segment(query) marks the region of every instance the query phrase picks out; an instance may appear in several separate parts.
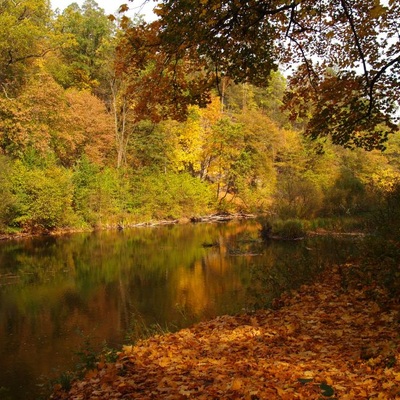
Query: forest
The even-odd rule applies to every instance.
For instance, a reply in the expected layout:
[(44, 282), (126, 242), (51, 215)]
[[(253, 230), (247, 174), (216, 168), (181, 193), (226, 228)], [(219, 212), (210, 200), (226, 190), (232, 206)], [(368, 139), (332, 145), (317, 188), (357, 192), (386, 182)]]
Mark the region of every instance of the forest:
[[(398, 42), (387, 46), (387, 65), (369, 48), (364, 49), (379, 64), (370, 82), (370, 104), (360, 106), (357, 99), (350, 99), (351, 105), (341, 104), (340, 98), (358, 92), (347, 77), (322, 62), (316, 66), (325, 69), (321, 98), (316, 99), (305, 82), (304, 69), (290, 76), (275, 64), (269, 52), (254, 51), (254, 57), (227, 51), (229, 40), (222, 40), (207, 47), (204, 55), (192, 42), (201, 39), (188, 36), (186, 44), (177, 44), (176, 36), (183, 34), (173, 23), (173, 14), (182, 12), (180, 3), (167, 2), (157, 11), (161, 19), (149, 24), (139, 15), (132, 20), (123, 15), (109, 16), (92, 0), (86, 0), (81, 7), (74, 3), (61, 12), (53, 12), (47, 0), (22, 0), (16, 3), (6, 0), (0, 4), (0, 197), (0, 232), (4, 234), (49, 232), (58, 230), (126, 226), (149, 221), (188, 218), (215, 213), (255, 213), (285, 219), (328, 221), (343, 216), (374, 226), (379, 222), (394, 223), (393, 213), (398, 211), (400, 169), (398, 127), (392, 116), (397, 104), (395, 78), (398, 74)], [(387, 36), (391, 36), (389, 15), (396, 15), (396, 2), (389, 2), (391, 9), (373, 7), (369, 17), (380, 23), (385, 15)], [(204, 30), (203, 18), (213, 23), (210, 13), (218, 7), (219, 1), (210, 2), (192, 23)], [(334, 77), (347, 81), (344, 90), (328, 88)], [(234, 38), (239, 34), (233, 24), (228, 34)], [(251, 16), (241, 15), (237, 15), (252, 26)], [(390, 70), (390, 83), (379, 81)], [(370, 118), (357, 117), (367, 107)], [(325, 28), (324, 35), (334, 40), (332, 31)], [(270, 39), (254, 37), (253, 43), (260, 47), (259, 41)], [(368, 38), (371, 32), (360, 34), (361, 39)], [(217, 46), (225, 46), (224, 57)], [(373, 65), (372, 58), (366, 58), (365, 63)], [(259, 74), (261, 62), (266, 73)], [(294, 41), (310, 40), (305, 36)]]
[[(303, 273), (306, 284), (277, 294), (266, 306), (233, 316), (222, 316), (186, 329), (124, 346), (121, 351), (97, 355), (77, 374), (62, 374), (50, 398), (138, 398), (317, 399), (398, 399), (400, 394), (399, 320), (400, 148), (399, 123), (400, 89), (400, 2), (395, 0), (246, 0), (154, 0), (155, 21), (147, 22), (140, 12), (129, 18), (126, 13), (129, 7), (151, 0), (131, 0), (110, 16), (93, 0), (53, 11), (48, 0), (1, 0), (0, 5), (0, 238), (99, 230), (94, 234), (126, 234), (135, 225), (197, 221), (208, 216), (258, 216), (257, 239), (250, 241), (268, 250), (270, 239), (298, 239), (308, 233), (330, 240), (335, 235), (358, 240), (360, 252), (317, 272), (302, 273), (286, 250), (282, 257), (288, 266), (287, 280)], [(117, 270), (119, 275), (116, 292), (99, 289), (100, 299), (118, 302), (110, 293), (123, 293), (123, 269), (113, 266), (105, 280), (99, 267), (94, 275), (79, 253), (70, 250), (61, 268), (65, 286), (50, 281), (53, 265), (32, 240), (29, 251), (44, 262), (42, 270), (22, 256), (21, 269), (29, 287), (34, 287), (35, 276), (51, 283), (51, 293), (65, 291), (66, 302), (81, 298), (74, 280), (87, 296), (91, 293), (85, 279), (91, 274), (109, 284)], [(238, 260), (260, 256), (253, 252), (222, 251), (223, 243), (209, 239), (189, 248), (173, 247), (171, 259), (216, 251), (218, 272), (224, 258)], [(17, 284), (17, 263), (11, 262), (1, 290), (12, 290), (30, 306)], [(267, 265), (249, 280), (253, 287), (264, 280), (279, 290), (274, 269)], [(184, 270), (198, 272), (197, 281), (208, 288), (211, 284), (202, 275), (206, 269), (203, 258)], [(131, 262), (138, 253), (127, 240), (115, 259)], [(290, 246), (300, 244), (305, 253), (320, 255), (304, 241), (273, 242)], [(8, 339), (10, 322), (18, 307), (12, 307), (4, 318)], [(163, 260), (169, 244), (158, 253), (159, 241), (151, 254)], [(148, 294), (149, 286), (143, 273), (143, 279), (126, 279), (126, 285), (139, 280)], [(143, 268), (138, 260), (131, 270), (141, 278)], [(112, 253), (102, 240), (100, 246), (110, 261)], [(187, 275), (181, 286), (185, 290), (194, 280)], [(102, 302), (101, 317), (108, 318), (106, 302)], [(90, 248), (87, 259), (96, 258), (97, 253)], [(9, 251), (18, 259), (18, 246)], [(52, 245), (44, 244), (42, 250), (51, 252)], [(0, 397), (10, 389), (0, 386)], [(61, 238), (45, 236), (37, 239), (56, 240)], [(189, 224), (167, 228), (192, 228)], [(165, 284), (168, 274), (160, 269)], [(204, 294), (193, 284), (199, 298)], [(79, 286), (79, 270), (84, 278)], [(110, 319), (108, 328), (116, 331)]]

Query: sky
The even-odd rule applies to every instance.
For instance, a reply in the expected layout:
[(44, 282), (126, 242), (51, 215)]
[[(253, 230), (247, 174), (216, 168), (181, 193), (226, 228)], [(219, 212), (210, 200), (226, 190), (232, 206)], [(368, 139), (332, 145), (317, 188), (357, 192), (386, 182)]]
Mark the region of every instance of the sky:
[[(145, 20), (151, 19), (152, 10), (156, 4), (153, 0), (148, 1), (143, 7), (144, 0), (134, 0), (133, 2), (126, 0), (95, 0), (99, 7), (104, 9), (107, 14), (114, 14), (118, 9), (121, 4), (127, 4), (130, 10), (127, 15), (132, 17), (136, 13), (142, 14), (146, 16)], [(50, 0), (53, 9), (60, 9), (61, 11), (69, 5), (73, 3), (77, 3), (81, 7), (84, 1), (85, 0)]]

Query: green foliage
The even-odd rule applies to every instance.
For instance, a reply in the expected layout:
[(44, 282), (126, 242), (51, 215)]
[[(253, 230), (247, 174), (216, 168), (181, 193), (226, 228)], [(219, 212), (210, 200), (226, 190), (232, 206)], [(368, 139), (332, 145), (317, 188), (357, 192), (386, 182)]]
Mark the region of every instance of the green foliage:
[(62, 373), (61, 373), (59, 377), (52, 382), (54, 384), (59, 384), (63, 390), (67, 392), (68, 391), (71, 389), (72, 382), (76, 379), (76, 375), (74, 373), (67, 371)]
[(171, 173), (160, 174), (156, 172), (152, 172), (148, 170), (144, 170), (139, 174), (132, 177), (132, 206), (136, 214), (146, 219), (178, 218), (182, 216), (192, 216), (209, 212), (212, 196), (211, 191), (208, 185), (202, 182), (186, 173), (179, 174)]
[(368, 295), (379, 304), (382, 296), (385, 292), (389, 294), (391, 299), (397, 301), (400, 296), (400, 266), (398, 261), (400, 257), (399, 238), (398, 232), (394, 232), (393, 236), (380, 237), (374, 236), (367, 237), (363, 242), (360, 242), (360, 251), (361, 255), (358, 265), (350, 269), (345, 269), (342, 271), (343, 277), (343, 283), (347, 290), (355, 281), (358, 287), (362, 285), (369, 288)]
[(322, 204), (323, 198), (322, 192), (320, 188), (309, 180), (301, 177), (286, 174), (279, 177), (278, 180), (277, 190), (275, 195), (274, 208), (276, 214), (283, 218), (311, 218), (317, 215), (320, 210)]
[(82, 374), (86, 371), (94, 369), (98, 360), (99, 352), (95, 348), (93, 344), (89, 335), (85, 335), (81, 332), (78, 332), (79, 336), (80, 334), (84, 340), (82, 345), (80, 349), (76, 351), (76, 356), (77, 354), (79, 360), (76, 368), (78, 373)]
[(348, 215), (356, 213), (365, 207), (366, 195), (366, 188), (359, 178), (349, 170), (342, 170), (341, 173), (332, 186), (326, 192), (324, 203), (324, 210), (327, 215)]
[(277, 236), (282, 239), (291, 240), (302, 238), (306, 235), (303, 222), (301, 220), (293, 219), (289, 219), (287, 220), (279, 220), (275, 221), (272, 227), (272, 235)]
[(73, 176), (74, 188), (73, 203), (75, 211), (80, 217), (82, 221), (92, 225), (96, 224), (96, 217), (94, 207), (95, 207), (94, 200), (94, 196), (96, 189), (96, 177), (99, 173), (99, 168), (93, 164), (84, 156), (76, 165)]
[(260, 218), (261, 229), (260, 230), (260, 236), (263, 240), (267, 240), (271, 238), (272, 234), (273, 223), (271, 219), (269, 218)]
[(169, 159), (171, 158), (171, 154), (174, 150), (169, 141), (170, 131), (166, 131), (162, 125), (155, 125), (149, 121), (141, 121), (140, 123), (136, 124), (133, 130), (133, 136), (129, 145), (130, 154), (128, 157), (129, 163), (139, 169), (144, 168), (158, 169), (162, 171), (169, 167)]
[(15, 198), (15, 214), (11, 224), (30, 230), (50, 230), (60, 227), (67, 227), (75, 222), (72, 207), (72, 177), (70, 171), (53, 165), (43, 168), (29, 168), (20, 162), (16, 162), (11, 173), (11, 179), (13, 191)]
[(118, 353), (117, 349), (111, 348), (108, 346), (106, 342), (104, 342), (101, 352), (101, 358), (104, 359), (105, 362), (110, 363), (115, 363), (118, 359)]
[(396, 182), (389, 191), (380, 192), (380, 202), (371, 214), (370, 219), (370, 224), (371, 230), (374, 230), (381, 235), (386, 238), (398, 241), (400, 238), (400, 182)]
[(101, 169), (84, 157), (80, 161), (77, 165), (74, 172), (73, 179), (75, 186), (73, 199), (74, 209), (80, 217), (83, 223), (88, 224), (93, 227), (98, 226), (116, 225), (126, 219), (126, 214), (129, 210), (130, 196), (129, 182), (123, 170), (108, 168)]
[(76, 2), (69, 5), (57, 19), (55, 23), (55, 30), (61, 32), (69, 39), (68, 44), (61, 47), (61, 55), (64, 63), (53, 63), (48, 66), (58, 82), (65, 87), (76, 87), (80, 89), (98, 89), (101, 94), (103, 94), (104, 86), (107, 84), (104, 66), (105, 62), (111, 51), (112, 36), (114, 29), (113, 23), (108, 18), (103, 9), (99, 8), (98, 4), (92, 0), (86, 0), (80, 8)]
[(0, 155), (0, 216), (0, 232), (6, 230), (9, 225), (10, 225), (13, 218), (14, 209), (16, 202), (15, 196), (12, 191), (12, 187), (10, 179), (9, 179), (11, 171), (10, 160), (8, 157)]
[(48, 1), (42, 0), (24, 0), (16, 2), (9, 0), (3, 0), (0, 4), (0, 79), (2, 91), (11, 95), (15, 94), (34, 64), (35, 60), (43, 57), (51, 48), (50, 41), (44, 38), (48, 39), (52, 36), (48, 29), (48, 25), (50, 20), (50, 5)]
[(102, 360), (112, 363), (118, 359), (117, 350), (109, 348), (105, 342), (101, 350), (97, 350), (92, 342), (91, 337), (80, 332), (77, 333), (84, 339), (82, 346), (74, 353), (78, 358), (78, 362), (73, 371), (63, 371), (56, 379), (51, 382), (51, 386), (57, 384), (61, 385), (62, 390), (68, 392), (70, 389), (73, 381), (77, 379), (81, 379), (87, 371), (95, 369), (98, 362)]
[(315, 218), (309, 221), (307, 225), (308, 229), (312, 231), (319, 231), (334, 232), (336, 233), (341, 232), (345, 233), (352, 232), (366, 232), (368, 225), (368, 217), (366, 221), (365, 215), (359, 216), (350, 215), (342, 216), (326, 217), (321, 217)]
[(306, 226), (304, 221), (297, 219), (285, 219), (285, 220), (274, 218), (268, 217), (264, 217), (260, 219), (261, 228), (260, 231), (260, 235), (262, 239), (267, 240), (273, 238), (277, 238), (285, 240), (293, 240), (297, 239), (302, 238), (306, 235)]

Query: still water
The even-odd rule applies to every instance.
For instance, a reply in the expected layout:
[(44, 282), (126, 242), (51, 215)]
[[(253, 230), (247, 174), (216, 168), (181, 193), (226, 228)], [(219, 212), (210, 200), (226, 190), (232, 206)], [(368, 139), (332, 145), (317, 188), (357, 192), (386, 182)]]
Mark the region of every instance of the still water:
[(234, 222), (230, 223), (163, 226), (131, 229), (119, 232), (110, 231), (76, 234), (60, 237), (35, 238), (0, 243), (0, 400), (40, 399), (49, 380), (74, 367), (79, 361), (78, 353), (89, 345), (99, 350), (104, 345), (117, 348), (130, 340), (132, 333), (154, 327), (175, 330), (221, 314), (231, 314), (266, 306), (283, 290), (309, 280), (325, 265), (341, 262), (355, 253), (357, 245), (354, 241), (325, 238), (316, 238), (305, 241), (262, 243), (258, 237), (259, 226), (256, 221)]

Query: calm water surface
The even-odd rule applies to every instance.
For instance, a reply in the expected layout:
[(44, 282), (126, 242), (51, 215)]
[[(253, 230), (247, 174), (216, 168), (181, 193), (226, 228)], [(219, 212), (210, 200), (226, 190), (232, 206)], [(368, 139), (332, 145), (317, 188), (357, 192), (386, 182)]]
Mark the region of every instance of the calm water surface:
[(354, 241), (323, 238), (297, 242), (274, 242), (266, 245), (258, 240), (258, 224), (254, 221), (213, 224), (180, 225), (132, 229), (119, 232), (106, 231), (58, 237), (34, 238), (26, 240), (0, 243), (0, 400), (40, 399), (44, 390), (40, 385), (74, 367), (80, 361), (77, 353), (89, 344), (98, 350), (104, 345), (117, 348), (129, 340), (130, 334), (154, 326), (175, 330), (221, 314), (232, 314), (265, 306), (284, 289), (310, 279), (325, 265), (340, 262), (355, 253), (357, 245)]

